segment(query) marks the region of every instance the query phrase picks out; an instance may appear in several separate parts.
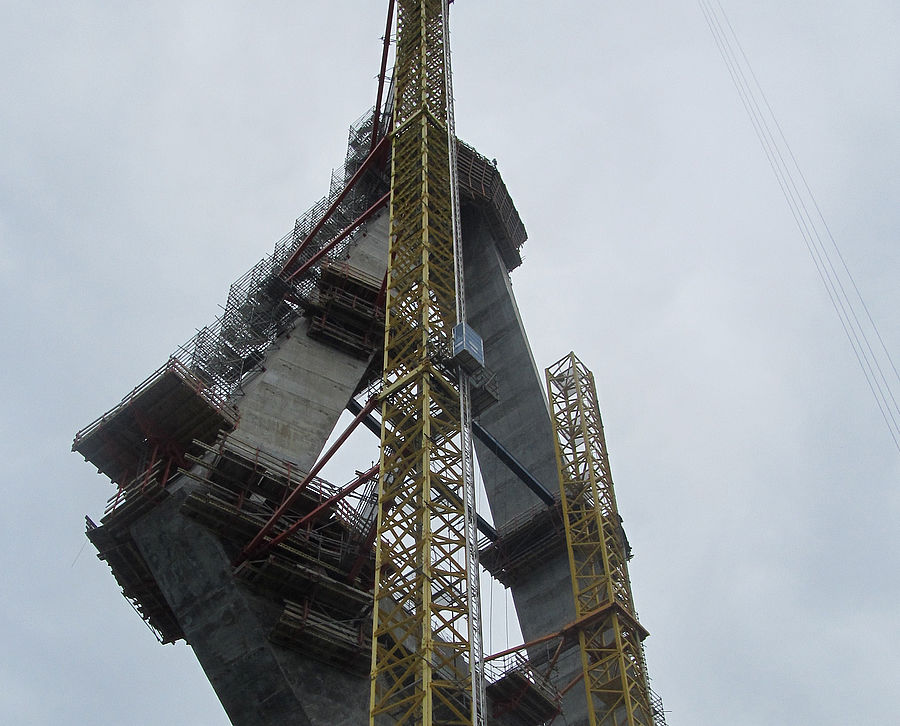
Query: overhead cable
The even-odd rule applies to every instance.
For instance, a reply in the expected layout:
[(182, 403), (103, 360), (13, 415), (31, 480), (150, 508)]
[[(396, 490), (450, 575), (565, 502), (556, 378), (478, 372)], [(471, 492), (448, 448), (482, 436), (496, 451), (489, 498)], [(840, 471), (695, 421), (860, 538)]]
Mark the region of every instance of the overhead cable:
[(748, 116), (804, 241), (811, 258), (881, 413), (896, 448), (900, 451), (900, 407), (894, 389), (900, 381), (900, 376), (882, 337), (792, 150), (720, 0), (697, 0), (700, 8)]

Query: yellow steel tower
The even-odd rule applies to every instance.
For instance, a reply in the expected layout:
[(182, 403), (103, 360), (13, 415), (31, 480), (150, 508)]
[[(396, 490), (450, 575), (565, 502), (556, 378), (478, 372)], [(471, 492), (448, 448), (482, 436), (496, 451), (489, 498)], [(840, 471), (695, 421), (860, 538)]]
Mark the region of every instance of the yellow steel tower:
[(477, 612), (470, 603), (478, 581), (471, 578), (473, 553), (467, 546), (467, 472), (470, 460), (457, 369), (450, 363), (453, 326), (457, 323), (461, 271), (455, 264), (456, 234), (451, 146), (453, 135), (446, 20), (447, 0), (399, 0), (392, 158), (389, 262), (387, 282), (381, 440), (370, 724), (460, 725), (480, 722), (469, 631), (478, 627)]
[(591, 726), (654, 726), (649, 687), (644, 664), (642, 641), (647, 634), (636, 618), (627, 567), (627, 545), (617, 508), (593, 374), (571, 353), (546, 370), (550, 408), (554, 426), (564, 519), (576, 612), (576, 619)]

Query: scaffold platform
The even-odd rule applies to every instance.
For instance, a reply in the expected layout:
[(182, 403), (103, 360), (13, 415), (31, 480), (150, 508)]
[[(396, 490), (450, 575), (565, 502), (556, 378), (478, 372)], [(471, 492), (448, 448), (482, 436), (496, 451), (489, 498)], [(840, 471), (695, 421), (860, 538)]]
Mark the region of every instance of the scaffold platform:
[(383, 346), (384, 330), (384, 314), (383, 303), (379, 300), (382, 281), (344, 262), (330, 262), (322, 265), (317, 287), (312, 291), (306, 303), (306, 313), (310, 318), (308, 333), (310, 337), (327, 343), (358, 358), (367, 359)]
[(136, 507), (130, 506), (127, 515), (119, 522), (113, 510), (108, 512), (99, 526), (86, 516), (86, 535), (97, 550), (99, 559), (107, 563), (122, 590), (122, 594), (133, 608), (138, 613), (161, 643), (172, 643), (184, 637), (181, 627), (129, 532), (128, 523), (134, 519)]
[(221, 399), (216, 398), (188, 368), (174, 357), (127, 395), (119, 404), (76, 434), (72, 448), (120, 487), (162, 456), (179, 458), (191, 451), (193, 441), (214, 441), (221, 430), (234, 430), (238, 416), (236, 409)]
[(457, 160), (460, 198), (462, 203), (476, 208), (481, 212), (496, 241), (499, 251), (509, 272), (522, 264), (520, 249), (528, 237), (524, 226), (500, 174), (494, 162), (481, 155), (470, 146), (458, 140), (457, 147)]
[(529, 573), (539, 563), (547, 560), (549, 556), (565, 551), (566, 546), (565, 531), (562, 520), (561, 505), (558, 503), (552, 507), (541, 505), (511, 519), (499, 533), (498, 539), (492, 542), (485, 540), (480, 541), (479, 561), (499, 582), (508, 587), (516, 582), (518, 578)]
[(493, 715), (496, 719), (501, 716), (512, 717), (522, 726), (537, 726), (547, 723), (560, 713), (561, 696), (548, 679), (535, 670), (521, 650), (505, 655), (502, 659), (488, 659), (485, 664), (486, 690), (493, 705)]

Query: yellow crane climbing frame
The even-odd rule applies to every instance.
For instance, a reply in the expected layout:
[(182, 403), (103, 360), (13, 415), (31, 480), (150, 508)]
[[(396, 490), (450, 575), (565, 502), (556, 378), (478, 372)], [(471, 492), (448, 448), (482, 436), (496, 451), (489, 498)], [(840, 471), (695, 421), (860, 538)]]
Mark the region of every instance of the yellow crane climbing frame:
[(571, 353), (546, 370), (549, 401), (554, 430), (563, 512), (576, 614), (590, 726), (654, 726), (642, 641), (647, 634), (636, 618), (627, 566), (627, 545), (617, 508), (593, 374)]
[(449, 57), (446, 46), (446, 0), (398, 0), (391, 182), (389, 260), (387, 278), (380, 473), (378, 496), (370, 724), (472, 725), (477, 708), (473, 708), (470, 630), (474, 625), (470, 603), (470, 581), (466, 542), (465, 453), (458, 374), (451, 364), (452, 330), (457, 320), (457, 273), (454, 260), (454, 213), (448, 121)]

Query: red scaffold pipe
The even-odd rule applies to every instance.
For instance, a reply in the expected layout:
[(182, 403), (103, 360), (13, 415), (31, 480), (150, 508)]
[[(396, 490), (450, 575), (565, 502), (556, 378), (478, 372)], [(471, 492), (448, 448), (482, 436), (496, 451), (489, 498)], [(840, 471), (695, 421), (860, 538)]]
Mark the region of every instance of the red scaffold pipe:
[(326, 254), (331, 251), (336, 244), (345, 238), (355, 230), (361, 224), (368, 219), (390, 199), (390, 193), (386, 193), (327, 244), (288, 276), (288, 281), (300, 276), (316, 263)]
[(313, 522), (319, 514), (347, 496), (378, 473), (380, 467), (376, 464), (368, 470), (359, 474), (352, 482), (346, 485), (338, 492), (322, 502), (314, 509), (271, 540), (267, 542), (260, 548), (260, 552), (264, 552), (275, 546), (298, 530)]
[(390, 37), (394, 7), (394, 0), (390, 0), (388, 8), (384, 39), (383, 42), (383, 49), (376, 101), (373, 118), (371, 144), (370, 147), (370, 154), (374, 151), (376, 143), (378, 139), (378, 132), (380, 119), (384, 85), (386, 77), (387, 65), (390, 43)]
[(347, 428), (329, 449), (326, 453), (322, 455), (303, 480), (291, 493), (254, 538), (242, 551), (234, 564), (238, 564), (268, 548), (268, 544), (264, 541), (278, 521), (297, 499), (305, 487), (318, 473), (347, 439), (360, 423), (374, 408), (377, 402), (377, 397), (371, 397)]
[(385, 136), (380, 139), (337, 197), (332, 203), (313, 228), (287, 261), (282, 268), (282, 273), (287, 272), (317, 233), (321, 230), (325, 223), (340, 205), (361, 177), (373, 164), (376, 159), (380, 157), (381, 150), (387, 146), (390, 136)]

